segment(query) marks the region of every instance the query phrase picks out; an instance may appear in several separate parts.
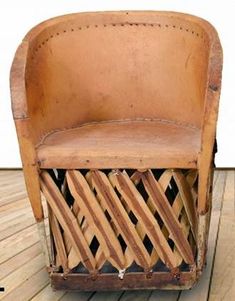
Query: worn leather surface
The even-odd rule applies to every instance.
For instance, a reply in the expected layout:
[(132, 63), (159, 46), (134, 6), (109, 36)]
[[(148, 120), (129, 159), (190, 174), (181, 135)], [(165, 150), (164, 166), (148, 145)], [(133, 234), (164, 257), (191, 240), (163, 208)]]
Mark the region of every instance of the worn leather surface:
[(87, 122), (132, 118), (157, 118), (171, 120), (193, 125), (197, 127), (201, 126), (203, 112), (207, 65), (208, 65), (208, 46), (207, 35), (198, 24), (186, 20), (170, 14), (163, 15), (156, 13), (127, 13), (123, 12), (114, 14), (79, 14), (68, 20), (64, 19), (44, 29), (36, 36), (31, 45), (26, 68), (27, 92), (29, 107), (29, 111), (34, 129), (35, 142), (47, 132), (59, 128), (75, 126)]
[(55, 132), (48, 135), (37, 148), (38, 157), (41, 167), (45, 168), (53, 166), (55, 168), (67, 168), (71, 166), (79, 168), (165, 168), (169, 167), (196, 168), (197, 155), (200, 150), (200, 131), (195, 128), (185, 127), (179, 124), (154, 120), (146, 120), (144, 121), (124, 121), (93, 123), (72, 129)]
[[(22, 152), (27, 156), (23, 140), (22, 125), (27, 134), (26, 140), (31, 146), (34, 164), (53, 168), (44, 164), (50, 160), (44, 157), (53, 149), (44, 150), (43, 158), (41, 157), (42, 141), (46, 141), (45, 137), (65, 129), (78, 128), (77, 135), (81, 135), (80, 126), (87, 123), (114, 122), (118, 120), (143, 120), (147, 119), (160, 120), (182, 125), (186, 130), (179, 134), (187, 137), (188, 127), (197, 129), (197, 138), (178, 139), (178, 145), (169, 142), (174, 135), (172, 128), (165, 127), (159, 134), (154, 127), (152, 135), (161, 137), (161, 147), (168, 148), (171, 155), (165, 153), (165, 166), (187, 166), (187, 152), (194, 148), (196, 158), (192, 160), (197, 167), (199, 163), (208, 170), (211, 160), (214, 140), (220, 90), (222, 59), (222, 51), (216, 31), (208, 22), (197, 17), (173, 12), (161, 12), (128, 11), (120, 12), (83, 13), (67, 15), (48, 20), (33, 28), (25, 37), (16, 54), (11, 73), (11, 86), (13, 114), (19, 125), (18, 133)], [(69, 158), (70, 154), (56, 138), (53, 147), (63, 150), (60, 156)], [(71, 143), (70, 148), (74, 145), (73, 154), (80, 146), (85, 150), (85, 141), (77, 137), (78, 143)], [(121, 167), (127, 159), (124, 151), (119, 161)], [(133, 142), (137, 139), (138, 132), (133, 133)], [(179, 155), (175, 161), (172, 156), (175, 152)], [(110, 150), (115, 148), (115, 144), (109, 144)], [(104, 134), (102, 140), (109, 139)], [(142, 153), (137, 148), (135, 154)], [(186, 140), (188, 147), (183, 146)], [(76, 163), (80, 160), (77, 154)], [(66, 167), (74, 167), (72, 163)], [(143, 142), (141, 150), (145, 149)], [(108, 136), (113, 137), (111, 131)], [(160, 152), (156, 153), (155, 160)], [(177, 161), (180, 155), (181, 161)], [(63, 131), (61, 137), (65, 136)]]

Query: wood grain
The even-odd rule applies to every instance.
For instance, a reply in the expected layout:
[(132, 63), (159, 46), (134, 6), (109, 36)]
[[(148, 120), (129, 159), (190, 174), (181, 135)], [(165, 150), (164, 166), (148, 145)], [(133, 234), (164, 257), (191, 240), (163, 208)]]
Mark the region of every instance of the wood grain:
[[(234, 221), (231, 217), (233, 213), (233, 196), (234, 192), (233, 188), (234, 182), (234, 171), (229, 171), (229, 176), (226, 182), (226, 188), (224, 198), (226, 205), (222, 206), (223, 197), (222, 197), (227, 171), (216, 171), (214, 183), (213, 203), (211, 224), (209, 240), (209, 245), (207, 267), (198, 285), (190, 291), (182, 292), (179, 300), (190, 301), (194, 300), (201, 301), (206, 301), (208, 296), (209, 300), (218, 301), (224, 299), (228, 296), (232, 301), (232, 286), (230, 286), (233, 273), (233, 266), (230, 261), (230, 257), (232, 248), (232, 241), (229, 242), (227, 234), (232, 232)], [(9, 294), (4, 296), (4, 300), (10, 301), (13, 300), (26, 301), (32, 298), (35, 300), (47, 300), (56, 301), (62, 298), (62, 300), (76, 300), (82, 295), (75, 293), (71, 294), (63, 292), (53, 292), (49, 285), (46, 286), (49, 280), (46, 272), (43, 268), (32, 275), (31, 269), (27, 269), (25, 276), (27, 280), (20, 282), (20, 286), (14, 286), (14, 282), (7, 282), (12, 285)], [(10, 237), (3, 240), (8, 242), (3, 246), (9, 250), (15, 250), (15, 252), (10, 252), (7, 260), (0, 264), (0, 283), (3, 278), (10, 277), (11, 274), (18, 275), (14, 273), (19, 269), (24, 270), (24, 266), (38, 256), (41, 252), (39, 241), (32, 245), (27, 242), (31, 240), (31, 236), (26, 236), (25, 230), (20, 230), (16, 235), (12, 234)], [(16, 200), (6, 206), (6, 216), (11, 217), (12, 213), (12, 218), (6, 219), (6, 223), (18, 218), (16, 214), (17, 210), (27, 210), (26, 203), (29, 207), (27, 200)], [(177, 291), (153, 291), (148, 301), (176, 301), (179, 296)], [(92, 301), (100, 300), (115, 301), (121, 296), (122, 292), (111, 292), (107, 293), (95, 293), (91, 298)], [(216, 255), (216, 265), (214, 269), (214, 274), (212, 274), (213, 261), (214, 261), (213, 255), (215, 251), (217, 232), (218, 234), (218, 240), (219, 250)], [(0, 171), (0, 178), (2, 174), (5, 176), (9, 172), (9, 183), (14, 182), (14, 172), (7, 171)], [(22, 240), (25, 242), (25, 248), (19, 247), (16, 249), (17, 242)], [(222, 214), (219, 233), (218, 230), (221, 208)], [(36, 236), (36, 226), (34, 231), (30, 230), (32, 236)], [(9, 185), (7, 189), (14, 189), (14, 186)], [(211, 289), (209, 292), (209, 285), (212, 280)], [(90, 296), (86, 299), (83, 293), (84, 300), (88, 300)], [(225, 253), (226, 256), (225, 261), (223, 256)], [(42, 264), (45, 261), (41, 258)], [(16, 239), (16, 244), (12, 245)], [(224, 286), (225, 282), (229, 285)], [(225, 272), (222, 271), (225, 266)], [(11, 244), (9, 249), (8, 243)], [(223, 279), (220, 277), (221, 272)], [(0, 181), (0, 188), (2, 184)]]
[[(55, 238), (56, 262), (65, 268), (75, 265), (79, 259), (93, 277), (97, 277), (98, 271), (108, 259), (119, 271), (119, 277), (135, 261), (149, 276), (155, 260), (162, 261), (171, 271), (176, 280), (180, 278), (178, 266), (183, 261), (191, 266), (189, 274), (194, 276), (193, 265), (197, 254), (197, 271), (201, 272), (205, 259), (210, 211), (210, 182), (213, 169), (214, 148), (221, 84), (223, 56), (220, 41), (216, 30), (209, 22), (194, 16), (173, 12), (130, 11), (126, 12), (104, 12), (71, 14), (51, 19), (33, 28), (25, 37), (16, 52), (10, 74), (10, 84), (12, 108), (19, 144), (27, 192), (38, 227), (47, 265), (51, 262), (48, 250), (44, 222), (44, 214), (40, 189), (46, 197), (55, 217), (50, 220)], [(149, 169), (177, 169), (181, 171), (174, 171), (174, 178), (184, 206), (177, 217), (164, 191)], [(74, 216), (77, 206), (66, 202), (66, 195), (58, 177), (50, 178), (50, 171), (61, 168), (65, 170), (78, 169), (91, 169), (92, 190), (83, 177), (78, 174), (74, 182), (70, 180), (70, 189), (81, 212)], [(137, 169), (144, 174), (142, 181), (145, 187), (139, 190), (126, 172), (109, 177), (103, 169)], [(1, 207), (23, 197), (25, 192), (20, 191), (20, 185), (16, 184), (14, 193), (9, 196), (3, 188)], [(197, 187), (189, 187), (183, 169), (196, 169), (199, 175)], [(0, 241), (1, 247), (23, 227), (12, 222), (12, 228), (2, 230), (2, 234), (6, 239)], [(1, 260), (6, 261), (18, 251), (0, 250)], [(92, 210), (92, 194), (99, 194)], [(146, 202), (141, 192), (144, 188), (149, 196)], [(15, 250), (22, 250), (22, 242), (18, 242)], [(28, 218), (28, 229), (34, 226)], [(191, 279), (185, 273), (187, 286)], [(67, 285), (75, 285), (72, 277)], [(104, 212), (101, 203), (109, 208)], [(57, 283), (63, 284), (62, 279), (57, 278)], [(102, 222), (107, 215), (108, 222)], [(136, 227), (135, 218), (140, 222)], [(30, 234), (24, 229), (26, 237)], [(49, 174), (43, 169), (50, 169)]]
[(43, 172), (41, 176), (42, 177), (41, 186), (45, 196), (49, 204), (60, 224), (63, 228), (67, 235), (69, 236), (71, 244), (76, 251), (78, 255), (82, 260), (83, 263), (91, 273), (95, 272), (96, 268), (94, 258), (88, 245), (76, 220), (76, 219), (70, 210), (58, 188), (53, 181), (47, 172)]
[(235, 205), (234, 201), (235, 189), (235, 177), (234, 170), (232, 170), (227, 172), (227, 178), (224, 195), (220, 224), (218, 241), (216, 250), (215, 259), (209, 298), (210, 301), (225, 300), (233, 300), (235, 297), (235, 252), (234, 254), (235, 242), (234, 238), (235, 236)]
[(107, 259), (116, 267), (120, 270), (124, 268), (125, 261), (121, 247), (118, 241), (116, 236), (113, 231), (100, 206), (92, 192), (88, 184), (79, 171), (68, 171), (67, 175), (68, 183), (71, 192), (74, 197), (76, 202), (83, 212), (84, 216), (85, 216), (90, 227), (93, 231), (93, 233), (97, 238)]
[[(199, 280), (198, 284), (190, 291), (183, 291), (180, 296), (179, 301), (204, 301), (208, 300), (209, 296), (209, 292), (211, 283), (211, 279), (213, 271), (214, 256), (216, 251), (219, 227), (220, 223), (220, 219), (221, 209), (223, 201), (224, 195), (224, 191), (226, 180), (227, 173), (225, 171), (221, 171), (216, 174), (214, 181), (213, 199), (212, 206), (212, 212), (210, 226), (208, 246), (207, 259), (207, 263), (205, 268)], [(218, 300), (217, 298), (213, 301)]]

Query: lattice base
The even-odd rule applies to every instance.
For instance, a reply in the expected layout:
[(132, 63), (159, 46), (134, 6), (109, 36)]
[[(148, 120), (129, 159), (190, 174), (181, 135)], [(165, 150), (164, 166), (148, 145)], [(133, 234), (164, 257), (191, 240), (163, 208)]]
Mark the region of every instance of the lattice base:
[(49, 218), (52, 242), (53, 267), (54, 271), (67, 276), (77, 274), (84, 276), (88, 274), (95, 279), (98, 275), (111, 274), (123, 279), (133, 274), (154, 275), (159, 272), (168, 274), (173, 280), (180, 273), (194, 273), (196, 253), (198, 220), (196, 212), (197, 198), (197, 170), (158, 170), (140, 170), (50, 170), (41, 172), (41, 189), (48, 203)]

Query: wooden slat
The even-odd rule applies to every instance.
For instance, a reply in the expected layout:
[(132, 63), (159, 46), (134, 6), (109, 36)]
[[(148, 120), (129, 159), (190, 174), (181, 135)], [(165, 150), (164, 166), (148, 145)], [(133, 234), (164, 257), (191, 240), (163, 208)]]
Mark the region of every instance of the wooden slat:
[[(205, 268), (202, 274), (199, 279), (199, 281), (194, 288), (190, 291), (186, 291), (182, 292), (180, 296), (179, 301), (207, 301), (209, 296), (209, 291), (210, 287), (211, 277), (213, 267), (214, 257), (216, 249), (216, 245), (218, 234), (222, 203), (223, 201), (224, 191), (226, 180), (226, 175), (227, 175), (225, 171), (220, 171), (218, 176), (218, 178), (216, 174), (214, 181), (212, 211), (210, 227), (208, 245), (207, 259), (207, 263)], [(212, 299), (216, 301), (220, 299)]]
[[(183, 205), (179, 194), (178, 193), (172, 205), (172, 209), (174, 212), (177, 218), (178, 218), (180, 214), (183, 207)], [(174, 253), (177, 262), (177, 266), (179, 266), (180, 265), (182, 261), (182, 257), (178, 251), (177, 248), (174, 247), (173, 253)], [(165, 225), (165, 223), (162, 227), (162, 232), (165, 237), (168, 238), (170, 235)], [(157, 258), (158, 260), (158, 255), (152, 254), (152, 258), (153, 262), (156, 262)]]
[[(71, 269), (77, 266), (81, 261), (81, 259), (73, 248), (69, 240), (69, 237), (64, 232), (63, 237), (64, 235), (65, 246), (67, 251), (68, 257), (68, 267)], [(92, 230), (87, 223), (85, 219), (81, 228), (84, 236), (88, 244), (89, 245), (90, 245), (94, 235)], [(100, 247), (99, 246), (96, 254), (95, 257), (96, 262), (96, 266), (98, 270), (102, 267), (106, 259)], [(74, 202), (72, 207), (71, 210), (75, 217), (76, 217), (79, 224), (80, 225), (82, 220), (84, 216), (81, 211), (79, 207), (77, 202)], [(64, 182), (65, 182), (67, 187), (67, 180), (65, 176)], [(65, 192), (66, 194), (66, 189)]]
[[(187, 216), (184, 213), (184, 216), (183, 214), (181, 218), (180, 225), (181, 227), (185, 237), (188, 238), (190, 231), (191, 228), (188, 222)], [(177, 262), (179, 266), (183, 261), (183, 258), (180, 253), (176, 245), (174, 245), (174, 249), (173, 250), (175, 251), (173, 251), (176, 257), (177, 257)], [(193, 251), (192, 252), (193, 254)]]
[(146, 190), (154, 203), (159, 214), (164, 222), (165, 226), (171, 235), (171, 239), (173, 240), (177, 247), (181, 255), (184, 259), (186, 263), (193, 264), (194, 260), (191, 248), (186, 237), (183, 232), (181, 226), (164, 193), (164, 192), (159, 184), (155, 179), (151, 171), (149, 170), (142, 174), (142, 179)]
[(136, 216), (138, 220), (140, 220), (144, 227), (147, 235), (149, 236), (153, 245), (163, 262), (167, 264), (170, 268), (176, 267), (176, 263), (174, 255), (170, 247), (161, 231), (161, 230), (156, 220), (149, 209), (142, 197), (139, 193), (135, 186), (126, 173), (117, 172), (110, 174), (109, 178), (112, 183), (118, 190), (129, 205), (132, 210)]
[(86, 219), (94, 234), (97, 238), (107, 259), (118, 269), (124, 269), (125, 261), (121, 247), (119, 242), (112, 229), (95, 197), (86, 181), (83, 177), (80, 172), (72, 170), (67, 172), (67, 178), (69, 187), (72, 194), (79, 207), (80, 207)]
[[(170, 172), (167, 169), (161, 176), (160, 178), (165, 190), (169, 183), (171, 176)], [(135, 185), (136, 186), (140, 183), (141, 179), (141, 172), (137, 171), (136, 171), (132, 174), (131, 179)], [(150, 257), (151, 255), (151, 266), (152, 266), (158, 261), (159, 257), (159, 256), (155, 248), (153, 248)], [(151, 198), (148, 197), (148, 199), (146, 203), (153, 215), (154, 215), (156, 211), (154, 206), (153, 206)], [(141, 233), (139, 230), (138, 232), (142, 240), (143, 240), (144, 231), (142, 229)], [(163, 234), (167, 239), (168, 233), (167, 229), (166, 228), (164, 232), (163, 230)], [(143, 228), (141, 223), (138, 221), (137, 225), (135, 226), (139, 226), (140, 225), (141, 229)]]
[[(180, 192), (178, 192), (173, 204), (172, 207), (173, 210), (176, 215), (176, 216), (178, 219), (181, 212), (183, 207), (183, 205), (182, 199), (180, 193)], [(188, 221), (188, 217), (186, 218), (185, 214), (184, 214), (181, 219), (180, 223), (185, 234), (185, 237), (188, 237), (191, 228), (189, 223)], [(186, 179), (190, 186), (192, 188), (197, 178), (197, 171), (193, 171), (195, 170), (188, 172), (186, 176)], [(176, 246), (174, 246), (174, 252), (176, 255), (177, 256), (178, 254), (178, 265), (180, 265), (181, 264), (183, 259), (180, 255)], [(197, 192), (195, 192), (195, 200), (197, 197)], [(164, 224), (163, 229), (165, 226)]]
[[(77, 266), (81, 261), (81, 259), (76, 252), (72, 246), (70, 247), (67, 246), (69, 251), (67, 252), (68, 254), (68, 265), (70, 269), (71, 269)], [(84, 236), (86, 240), (88, 245), (90, 245), (94, 236), (92, 229), (89, 226), (86, 222), (85, 220), (84, 223), (84, 227), (82, 227), (82, 231)], [(96, 266), (98, 270), (102, 267), (106, 259), (106, 258), (102, 251), (100, 247), (99, 247), (95, 256)], [(64, 232), (64, 236), (65, 238), (67, 237)]]
[[(146, 233), (142, 224), (139, 220), (138, 220), (135, 226), (135, 228), (141, 240), (143, 241), (146, 234)], [(128, 245), (125, 251), (126, 265), (129, 266), (133, 263), (134, 259), (132, 255), (132, 253)], [(122, 203), (128, 215), (130, 214), (131, 210), (128, 204), (122, 196), (120, 196), (121, 203)], [(131, 178), (133, 179), (131, 180), (137, 184), (134, 185), (137, 185), (139, 183), (138, 174), (139, 173), (135, 172), (134, 173)], [(121, 234), (118, 230), (116, 230), (116, 234), (117, 236)], [(155, 249), (153, 247), (152, 253), (156, 253), (157, 254)], [(155, 264), (156, 262), (155, 260), (151, 265), (151, 266)], [(151, 256), (152, 258), (152, 255)]]
[(184, 206), (186, 212), (190, 223), (192, 232), (194, 236), (195, 241), (197, 241), (197, 226), (198, 228), (197, 221), (197, 217), (196, 206), (189, 186), (188, 183), (180, 170), (174, 170), (173, 173), (174, 178), (179, 190)]
[(66, 252), (63, 239), (58, 221), (51, 209), (49, 209), (50, 214), (49, 215), (50, 224), (52, 233), (56, 248), (57, 253), (57, 257), (58, 255), (62, 267), (65, 274), (69, 272), (68, 263), (67, 253)]
[(47, 172), (41, 172), (41, 188), (50, 206), (63, 229), (69, 237), (71, 243), (73, 247), (81, 258), (84, 265), (88, 270), (92, 273), (96, 272), (96, 266), (94, 258), (88, 245), (78, 224), (76, 219), (70, 210), (63, 197), (61, 193)]
[[(125, 266), (126, 268), (130, 266), (133, 262), (135, 259), (132, 254), (132, 253), (131, 249), (127, 246), (125, 251), (124, 252), (125, 262)], [(100, 268), (103, 264), (105, 260), (105, 257), (103, 253), (102, 252), (101, 248), (99, 248), (96, 255), (98, 267)], [(103, 199), (99, 197), (99, 195), (96, 196), (96, 197), (99, 202), (101, 207), (104, 212), (107, 211), (109, 211), (107, 206)], [(116, 226), (114, 222), (113, 223), (112, 219), (111, 217), (110, 223), (116, 236), (117, 237), (122, 234)], [(92, 190), (93, 189), (94, 189), (93, 183), (91, 177), (91, 172), (88, 172), (86, 175), (87, 182), (88, 182)], [(125, 205), (124, 207), (128, 214), (129, 214), (129, 210)], [(136, 229), (139, 234), (141, 234), (139, 232), (138, 225), (136, 225)]]
[[(71, 269), (77, 266), (81, 260), (80, 258), (72, 247), (66, 234), (64, 233), (66, 247), (68, 255), (68, 264)], [(82, 231), (85, 238), (88, 244), (89, 246), (94, 236), (92, 230), (87, 223), (85, 219), (82, 226)], [(102, 267), (106, 260), (106, 258), (100, 246), (99, 245), (97, 252), (95, 256), (96, 264), (96, 266), (98, 270)], [(78, 202), (74, 202), (72, 209), (73, 214), (77, 217), (78, 222), (80, 225), (82, 220), (83, 216), (83, 215), (77, 203)], [(102, 210), (105, 211), (106, 209)]]
[[(64, 232), (63, 234), (65, 245), (66, 251), (68, 255), (68, 267), (71, 269), (78, 265), (81, 261), (81, 259), (79, 255), (71, 245), (69, 236)], [(77, 205), (77, 203), (74, 203), (71, 209), (72, 212), (77, 219), (79, 225), (81, 224), (81, 220), (83, 216), (79, 214), (80, 209)], [(90, 243), (86, 236), (84, 232), (83, 232), (87, 242), (88, 242), (89, 245)]]
[[(161, 176), (158, 181), (160, 186), (161, 186), (163, 191), (166, 191), (167, 188), (173, 175), (172, 174), (172, 170), (165, 170)], [(178, 192), (172, 205), (173, 212), (175, 213), (177, 219), (178, 219), (180, 214), (183, 207), (183, 205), (181, 197), (179, 193), (180, 192)], [(186, 178), (191, 187), (192, 187), (197, 177), (197, 171), (189, 171), (191, 172), (187, 173)], [(138, 171), (135, 171), (131, 177), (131, 180), (136, 184), (134, 185), (138, 185), (141, 180), (141, 175), (142, 173)], [(181, 263), (183, 259), (181, 255), (179, 253), (176, 247), (174, 247), (174, 252), (175, 256), (177, 259), (177, 265), (178, 267)], [(152, 265), (156, 263), (159, 257), (155, 249), (153, 248), (151, 255), (151, 259)], [(147, 204), (153, 214), (153, 216), (156, 212), (156, 208), (153, 203), (150, 197), (149, 199), (148, 197)], [(162, 228), (162, 232), (167, 239), (169, 235), (170, 235), (165, 225), (165, 223)], [(186, 230), (186, 221), (182, 220), (180, 223), (182, 227), (182, 228)], [(185, 232), (185, 236), (187, 237), (189, 231), (189, 227), (187, 227), (188, 231)]]
[(130, 221), (129, 217), (127, 213), (124, 209), (111, 184), (104, 173), (99, 171), (91, 171), (91, 178), (93, 182), (93, 186), (94, 186), (100, 198), (105, 202), (113, 221), (125, 240), (128, 247), (132, 250), (132, 254), (136, 262), (144, 268), (149, 270), (150, 266), (150, 257), (135, 229), (134, 225)]
[[(220, 175), (226, 175), (224, 171), (220, 171), (215, 174), (219, 174), (218, 178), (214, 185), (212, 217), (209, 238), (209, 246), (207, 260), (207, 266), (202, 275), (198, 285), (191, 290), (182, 292), (179, 300), (201, 301), (205, 301), (208, 294), (211, 275), (211, 270), (213, 259), (220, 215), (220, 211), (223, 189), (223, 184), (225, 177)], [(0, 279), (5, 277), (13, 273), (35, 257), (41, 252), (39, 241), (32, 245), (32, 238), (38, 237), (37, 233), (32, 226), (28, 232), (24, 230), (17, 233), (17, 234), (7, 238), (7, 243), (1, 245), (0, 253), (4, 248), (8, 252), (10, 257), (0, 265)], [(233, 267), (232, 263), (228, 266), (227, 254), (231, 254), (229, 245), (233, 242), (227, 238), (227, 234), (233, 233), (229, 230), (234, 220), (228, 217), (232, 212), (231, 205), (226, 205), (223, 209), (227, 209), (221, 219), (221, 228), (219, 236), (220, 246), (220, 251), (216, 256), (221, 257), (220, 266), (216, 267), (217, 275), (213, 275), (213, 278), (219, 276), (219, 280), (215, 279), (212, 282), (213, 295), (211, 296), (210, 301), (217, 301), (220, 296), (216, 294), (222, 292), (224, 301), (228, 295), (229, 300), (233, 300), (231, 294), (233, 286), (229, 286), (233, 278), (228, 271), (232, 271)], [(50, 300), (55, 301), (60, 299), (67, 300), (64, 292), (53, 292), (50, 286), (40, 292), (40, 291), (48, 280), (47, 273), (43, 268), (18, 286), (12, 289), (5, 300), (16, 300), (23, 301), (30, 300), (37, 292), (39, 296), (35, 296), (36, 300)], [(4, 206), (0, 207), (0, 215), (3, 207), (8, 209), (3, 211), (2, 217), (8, 216), (4, 222), (12, 221), (18, 218), (29, 204), (26, 199), (23, 201), (15, 201)], [(173, 301), (177, 300), (175, 296), (178, 298), (178, 291), (154, 291), (150, 296), (149, 301)], [(233, 184), (233, 176), (229, 175), (229, 180), (226, 186), (225, 200), (230, 204), (233, 199), (230, 188)], [(102, 300), (113, 301), (112, 297), (114, 293), (110, 292), (105, 295), (107, 299), (94, 299), (94, 301)], [(22, 210), (21, 214), (17, 215), (18, 210)], [(76, 294), (72, 294), (71, 298), (75, 298)], [(220, 241), (220, 234), (222, 234), (223, 239)], [(16, 215), (11, 219), (11, 213)], [(223, 282), (220, 278), (222, 272)], [(27, 248), (28, 244), (32, 246)], [(222, 264), (225, 260), (225, 266)], [(93, 296), (99, 296), (99, 293)], [(222, 257), (225, 253), (226, 257)], [(228, 294), (224, 294), (225, 290)], [(140, 295), (136, 292), (136, 296)], [(25, 244), (26, 248), (22, 245)], [(225, 267), (225, 273), (223, 272)]]

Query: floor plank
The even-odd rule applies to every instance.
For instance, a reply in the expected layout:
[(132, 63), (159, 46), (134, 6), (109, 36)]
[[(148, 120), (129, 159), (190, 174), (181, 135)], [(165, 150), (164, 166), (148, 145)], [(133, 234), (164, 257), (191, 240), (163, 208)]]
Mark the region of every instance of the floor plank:
[(111, 292), (96, 292), (89, 301), (102, 301), (106, 300), (111, 301), (116, 301), (120, 300), (121, 295), (122, 297), (123, 291), (113, 291)]
[(66, 293), (62, 291), (53, 291), (49, 283), (44, 289), (39, 292), (36, 296), (31, 299), (33, 301), (56, 301), (60, 300), (60, 298)]
[(177, 301), (179, 296), (179, 291), (167, 291), (169, 290), (164, 291), (160, 291), (156, 290), (157, 291), (153, 291), (148, 301)]
[[(32, 209), (30, 207), (28, 203), (24, 202), (24, 203), (18, 206), (17, 205), (13, 208), (11, 207), (7, 209), (6, 207), (5, 210), (0, 211), (0, 229), (3, 229), (4, 224), (6, 225), (13, 220), (15, 220), (20, 216), (27, 214), (28, 212), (32, 213)], [(17, 201), (16, 203), (18, 203)], [(8, 206), (7, 204), (6, 206)], [(3, 207), (5, 207), (4, 205)]]
[[(26, 193), (22, 171), (0, 171), (0, 286), (5, 286), (6, 290), (4, 294), (0, 293), (0, 300), (10, 301), (13, 300), (21, 301), (36, 300), (55, 301), (59, 300), (66, 301), (71, 301), (75, 300), (80, 301), (114, 301), (118, 300), (125, 301), (131, 300), (138, 301), (184, 301), (189, 300), (206, 301), (209, 293), (209, 301), (215, 301), (226, 300), (230, 301), (235, 300), (235, 244), (231, 237), (235, 237), (235, 231), (234, 186), (235, 176), (234, 171), (216, 171), (214, 183), (213, 206), (209, 240), (209, 244), (207, 266), (197, 286), (192, 290), (183, 292), (175, 291), (143, 291), (84, 293), (68, 293), (61, 291), (54, 292), (49, 284), (49, 278), (45, 268), (38, 236), (37, 229)], [(215, 246), (219, 228), (218, 245), (215, 258), (215, 264), (212, 281), (211, 280)], [(220, 219), (222, 195), (224, 185), (225, 187), (224, 200), (222, 214)], [(227, 173), (228, 175), (225, 186), (225, 179)]]
[(45, 267), (43, 254), (41, 253), (35, 257), (6, 277), (2, 279), (1, 280), (1, 284), (5, 289), (5, 293), (0, 295), (0, 300), (5, 299), (10, 292), (14, 290), (28, 279), (38, 271)]
[[(90, 298), (93, 293), (87, 292), (79, 292), (75, 293), (67, 293), (62, 296), (63, 297), (58, 300), (60, 301), (85, 301), (89, 300), (90, 301)], [(102, 299), (102, 301), (103, 301), (108, 299)]]
[(122, 301), (147, 301), (149, 298), (151, 294), (151, 291), (149, 290), (136, 290), (132, 291), (125, 291), (124, 293), (119, 300)]
[(29, 261), (33, 258), (40, 254), (42, 252), (41, 250), (41, 246), (40, 242), (37, 242), (37, 243), (17, 254), (6, 261), (0, 265), (0, 280), (8, 275), (12, 273), (20, 267), (27, 263)]
[(35, 219), (33, 215), (31, 210), (25, 210), (26, 212), (16, 218), (11, 219), (8, 223), (0, 224), (0, 241), (1, 241), (9, 237), (15, 233), (17, 233), (26, 228), (35, 224)]
[(35, 224), (23, 230), (20, 234), (18, 233), (15, 234), (11, 236), (0, 242), (0, 264), (19, 253), (20, 252), (25, 249), (31, 246), (37, 242), (38, 242), (39, 238), (37, 230), (37, 226)]
[(23, 282), (2, 299), (4, 301), (14, 301), (12, 300), (19, 301), (24, 301), (29, 300), (47, 285), (49, 280), (48, 279), (48, 273), (45, 268), (44, 266), (43, 268), (34, 274)]
[(222, 210), (221, 217), (221, 221), (220, 225), (218, 242), (216, 251), (215, 262), (212, 277), (212, 281), (211, 285), (209, 301), (219, 301), (226, 300), (230, 301), (235, 300), (235, 206), (234, 202), (235, 198), (235, 189), (234, 185), (235, 179), (235, 174), (233, 170), (227, 172), (228, 173), (225, 190)]
[(25, 191), (18, 191), (20, 192), (16, 192), (6, 195), (8, 196), (4, 196), (2, 200), (0, 201), (0, 205), (2, 206), (16, 201), (26, 197), (27, 195)]
[(12, 203), (7, 204), (2, 206), (0, 206), (0, 216), (1, 220), (5, 216), (22, 209), (29, 208), (30, 208), (30, 204), (28, 198), (25, 198), (18, 200)]

